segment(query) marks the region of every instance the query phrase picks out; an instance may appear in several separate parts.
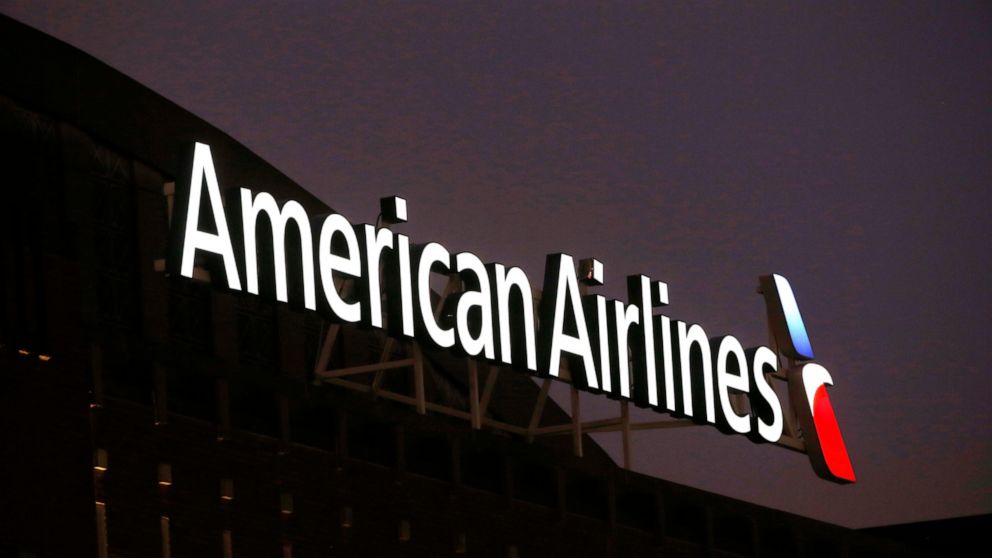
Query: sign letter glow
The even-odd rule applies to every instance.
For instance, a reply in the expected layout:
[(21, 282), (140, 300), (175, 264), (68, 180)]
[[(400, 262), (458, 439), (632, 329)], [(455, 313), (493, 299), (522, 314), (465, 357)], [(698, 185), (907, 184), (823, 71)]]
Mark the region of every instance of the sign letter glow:
[[(591, 345), (580, 299), (574, 261), (570, 255), (561, 254), (556, 256), (549, 256), (548, 261), (551, 268), (555, 267), (554, 260), (557, 260), (557, 270), (552, 270), (550, 285), (546, 285), (543, 302), (547, 309), (551, 298), (550, 312), (543, 312), (542, 320), (549, 319), (552, 324), (542, 323), (542, 329), (551, 327), (546, 338), (549, 342), (547, 372), (551, 376), (558, 377), (560, 373), (561, 352), (566, 352), (579, 356), (582, 360), (587, 386), (594, 389), (598, 388), (598, 383)], [(576, 331), (574, 335), (565, 332), (566, 311), (573, 320)]]
[[(765, 347), (759, 347), (752, 350), (751, 361), (751, 370), (757, 391), (752, 390), (749, 394), (749, 399), (751, 408), (752, 434), (756, 431), (761, 440), (769, 442), (777, 442), (780, 438), (784, 427), (782, 407), (777, 395), (769, 383), (765, 373), (775, 373), (778, 366), (778, 357), (772, 350)], [(771, 417), (770, 423), (767, 419), (770, 413)]]
[[(188, 198), (185, 233), (182, 251), (181, 275), (189, 278), (193, 277), (194, 258), (196, 249), (222, 255), (229, 289), (240, 290), (241, 286), (227, 224), (221, 200), (219, 187), (209, 146), (197, 142), (194, 148), (193, 167)], [(202, 182), (205, 178), (207, 185), (207, 191), (213, 217), (218, 233), (212, 234), (198, 230)]]
[[(748, 370), (748, 363), (741, 343), (732, 336), (726, 336), (719, 340), (715, 365), (716, 369), (717, 389), (720, 401), (720, 416), (732, 430), (743, 435), (750, 431), (750, 418), (746, 415), (738, 415), (732, 403), (730, 390), (735, 390), (743, 394), (748, 393), (750, 386)], [(731, 360), (735, 363), (733, 367), (729, 366)], [(731, 367), (736, 371), (731, 373)]]
[(424, 246), (417, 268), (417, 276), (419, 311), (428, 335), (435, 344), (442, 348), (452, 347), (455, 343), (455, 334), (452, 328), (444, 329), (437, 323), (431, 303), (430, 288), (430, 273), (433, 266), (440, 263), (447, 271), (450, 260), (450, 253), (441, 245), (433, 242)]
[[(784, 276), (771, 274), (759, 278), (776, 350), (763, 346), (747, 348), (730, 334), (710, 340), (702, 327), (654, 313), (669, 304), (668, 285), (640, 274), (627, 277), (628, 303), (585, 292), (586, 288), (603, 285), (604, 264), (596, 258), (582, 260), (579, 273), (571, 255), (548, 255), (539, 309), (529, 279), (520, 268), (488, 263), (468, 251), (453, 254), (438, 242), (419, 244), (387, 228), (369, 224), (354, 225), (337, 213), (312, 222), (304, 205), (292, 200), (281, 202), (269, 193), (239, 189), (238, 195), (241, 243), (232, 243), (210, 147), (196, 142), (192, 151), (189, 181), (177, 185), (167, 270), (192, 279), (197, 258), (216, 271), (222, 267), (228, 289), (242, 290), (239, 271), (245, 271), (245, 289), (256, 296), (269, 289), (269, 281), (259, 282), (259, 254), (271, 254), (274, 280), (274, 292), (260, 294), (298, 305), (296, 285), (302, 284), (302, 307), (321, 313), (327, 319), (383, 329), (392, 337), (414, 338), (438, 348), (541, 376), (570, 381), (573, 388), (634, 402), (638, 406), (714, 425), (724, 433), (745, 435), (754, 442), (778, 442), (793, 448), (803, 443), (817, 475), (835, 482), (854, 482), (855, 477), (826, 388), (834, 381), (825, 368), (815, 363), (811, 343), (791, 285)], [(789, 440), (782, 440), (786, 417), (773, 381), (787, 380), (791, 407), (800, 421), (801, 435), (789, 430)], [(381, 200), (382, 219), (391, 226), (409, 220), (406, 200), (397, 196)], [(434, 274), (444, 275), (456, 292), (439, 297), (430, 288)], [(272, 235), (257, 236), (261, 215), (271, 224)], [(792, 367), (785, 375), (776, 373), (784, 355)], [(201, 230), (201, 199), (210, 205)], [(299, 248), (300, 265), (285, 260)], [(296, 228), (287, 239), (286, 230), (291, 221)], [(320, 226), (315, 255), (313, 233)], [(217, 233), (208, 226), (211, 217)]]
[[(456, 322), (457, 336), (464, 351), (468, 354), (474, 356), (481, 353), (488, 359), (493, 359), (495, 355), (495, 346), (493, 332), (492, 305), (488, 276), (483, 262), (475, 255), (467, 252), (458, 254), (455, 258), (455, 265), (456, 271), (462, 274), (464, 283), (465, 271), (474, 276), (473, 281), (478, 290), (467, 290), (459, 295), (456, 310)], [(473, 308), (477, 308), (479, 314), (478, 335), (472, 334), (471, 313)]]
[(253, 197), (250, 190), (242, 188), (241, 193), (242, 216), (244, 239), (247, 292), (258, 295), (258, 278), (256, 236), (258, 215), (263, 212), (267, 215), (271, 225), (276, 292), (276, 299), (282, 302), (288, 302), (285, 240), (286, 225), (289, 220), (294, 220), (300, 233), (305, 307), (312, 310), (316, 309), (312, 236), (309, 219), (305, 210), (298, 202), (288, 200), (280, 211), (276, 201), (270, 194), (263, 192)]
[(522, 322), (519, 327), (523, 328), (522, 335), (526, 357), (525, 364), (527, 369), (533, 372), (537, 370), (536, 344), (535, 337), (535, 321), (531, 285), (526, 275), (521, 269), (514, 267), (507, 268), (500, 264), (492, 264), (491, 269), (495, 292), (495, 306), (498, 314), (500, 357), (504, 364), (514, 364), (513, 347), (514, 339), (521, 336), (514, 336), (511, 327), (511, 317), (512, 313), (510, 296), (514, 289), (519, 293), (522, 311), (519, 318)]
[(704, 390), (701, 397), (705, 403), (705, 420), (711, 424), (716, 422), (713, 389), (712, 360), (709, 342), (702, 327), (696, 324), (689, 326), (683, 322), (677, 322), (678, 334), (678, 345), (680, 356), (680, 364), (682, 388), (682, 402), (684, 414), (695, 419), (693, 404), (694, 395), (692, 375), (694, 370), (691, 360), (692, 346), (697, 345), (700, 357), (701, 367), (694, 369), (701, 373), (698, 379), (703, 382)]
[[(334, 271), (351, 278), (361, 277), (361, 265), (358, 241), (351, 224), (342, 216), (338, 214), (332, 214), (325, 219), (321, 229), (318, 247), (322, 286), (326, 300), (332, 312), (343, 321), (354, 323), (361, 319), (361, 309), (359, 301), (347, 303), (341, 298), (333, 277)], [(332, 252), (333, 240), (336, 235), (343, 237), (347, 251), (347, 256), (336, 255)]]

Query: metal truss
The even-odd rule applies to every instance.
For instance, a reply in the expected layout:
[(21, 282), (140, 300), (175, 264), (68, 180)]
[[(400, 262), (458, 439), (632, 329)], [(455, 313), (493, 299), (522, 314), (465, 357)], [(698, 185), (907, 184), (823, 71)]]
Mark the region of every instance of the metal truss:
[[(474, 358), (464, 357), (468, 389), (468, 410), (430, 401), (425, 386), (425, 369), (429, 365), (419, 344), (413, 341), (398, 340), (380, 332), (383, 342), (378, 362), (344, 368), (328, 368), (335, 345), (341, 334), (341, 324), (330, 324), (323, 339), (314, 373), (314, 382), (344, 388), (412, 406), (421, 415), (429, 411), (469, 421), (473, 429), (491, 428), (524, 437), (530, 443), (540, 436), (571, 435), (574, 456), (583, 456), (583, 434), (619, 433), (622, 441), (622, 467), (630, 469), (632, 462), (631, 431), (661, 430), (698, 426), (695, 422), (685, 419), (670, 419), (641, 422), (631, 421), (629, 401), (618, 401), (618, 415), (610, 418), (583, 421), (578, 388), (570, 386), (570, 422), (557, 424), (542, 424), (542, 418), (553, 380), (549, 377), (541, 380), (540, 388), (533, 402), (526, 426), (493, 419), (487, 413), (500, 373), (506, 373), (505, 367), (491, 364), (481, 364)], [(789, 408), (783, 408), (784, 432), (777, 445), (805, 454), (805, 447), (796, 424), (795, 415)], [(409, 372), (413, 374), (413, 396), (382, 388), (385, 373)], [(457, 273), (449, 274), (446, 285), (435, 307), (435, 318), (439, 318), (448, 297), (461, 291), (464, 287)], [(558, 380), (571, 383), (567, 360), (563, 358)], [(742, 411), (746, 398), (738, 393), (733, 400), (735, 407)], [(344, 296), (352, 287), (351, 280), (338, 283), (339, 290)], [(480, 367), (489, 368), (480, 391)], [(777, 372), (771, 377), (785, 382), (785, 372)], [(356, 381), (354, 377), (370, 375), (373, 380)], [(539, 303), (540, 293), (534, 291), (534, 305)], [(401, 349), (402, 358), (394, 358), (395, 349)]]

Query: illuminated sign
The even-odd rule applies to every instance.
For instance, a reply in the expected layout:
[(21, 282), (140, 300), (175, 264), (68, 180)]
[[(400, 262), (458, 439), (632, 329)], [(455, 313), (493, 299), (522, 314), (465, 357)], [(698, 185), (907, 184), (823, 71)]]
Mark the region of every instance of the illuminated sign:
[[(170, 273), (191, 278), (198, 261), (231, 290), (260, 294), (260, 281), (270, 281), (275, 298), (318, 312), (330, 320), (387, 329), (390, 334), (545, 377), (561, 378), (566, 368), (575, 387), (718, 428), (724, 433), (745, 435), (756, 442), (779, 442), (784, 430), (783, 407), (768, 378), (779, 370), (779, 354), (768, 347), (745, 348), (733, 335), (711, 338), (700, 325), (675, 320), (656, 312), (670, 303), (667, 284), (642, 275), (627, 277), (628, 303), (582, 292), (580, 284), (603, 284), (603, 263), (592, 259), (580, 279), (573, 257), (561, 253), (547, 256), (541, 303), (535, 308), (530, 280), (520, 268), (484, 262), (470, 252), (452, 253), (440, 243), (414, 244), (403, 234), (369, 224), (354, 225), (338, 213), (314, 218), (296, 201), (277, 202), (271, 194), (241, 188), (225, 208), (209, 146), (196, 142), (188, 181), (177, 188), (168, 263)], [(799, 419), (814, 470), (822, 477), (838, 482), (854, 482), (854, 475), (825, 388), (833, 379), (823, 366), (807, 362), (788, 370), (790, 401)], [(760, 278), (778, 350), (792, 361), (809, 361), (814, 354), (789, 282), (778, 274)], [(466, 289), (447, 298), (438, 318), (430, 286), (431, 273), (458, 274)], [(407, 221), (408, 208), (403, 198), (385, 198), (382, 218), (391, 223)], [(337, 286), (344, 280), (352, 280), (356, 288), (344, 296)]]

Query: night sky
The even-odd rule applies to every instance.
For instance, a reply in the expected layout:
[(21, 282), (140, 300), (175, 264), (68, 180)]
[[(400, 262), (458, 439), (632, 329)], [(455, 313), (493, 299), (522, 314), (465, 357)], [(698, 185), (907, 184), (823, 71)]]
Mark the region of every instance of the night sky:
[[(380, 196), (399, 194), (410, 200), (410, 223), (399, 226), (416, 241), (437, 240), (452, 250), (522, 267), (539, 286), (547, 253), (600, 258), (606, 265), (605, 295), (626, 300), (624, 276), (640, 272), (668, 283), (672, 302), (665, 315), (702, 325), (710, 336), (732, 333), (747, 345), (766, 344), (764, 305), (755, 292), (759, 275), (776, 271), (792, 280), (818, 359), (836, 380), (830, 392), (860, 482), (844, 487), (819, 480), (803, 455), (700, 427), (635, 435), (635, 469), (646, 474), (847, 526), (859, 527), (992, 512), (992, 373), (989, 358), (992, 178), (992, 9), (988, 3), (883, 3), (773, 6), (556, 3), (432, 3), (428, 6), (343, 4), (244, 8), (242, 2), (84, 3), (0, 1), (1, 12), (77, 46), (229, 133), (355, 223), (375, 221)], [(615, 404), (591, 395), (583, 398), (583, 409), (600, 418), (617, 412)], [(619, 436), (596, 438), (617, 458)], [(264, 190), (265, 184), (226, 184)]]

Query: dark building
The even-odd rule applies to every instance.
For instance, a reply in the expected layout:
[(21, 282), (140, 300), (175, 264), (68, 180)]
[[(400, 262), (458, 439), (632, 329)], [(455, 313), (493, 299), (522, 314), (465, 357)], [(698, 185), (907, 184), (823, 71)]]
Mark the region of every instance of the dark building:
[(636, 474), (617, 466), (530, 377), (390, 339), (380, 331), (326, 323), (316, 315), (267, 298), (219, 290), (201, 270), (198, 281), (166, 276), (164, 264), (174, 184), (186, 149), (196, 140), (212, 145), (222, 185), (260, 184), (270, 193), (300, 201), (312, 215), (330, 209), (227, 135), (89, 56), (7, 18), (0, 18), (0, 129), (4, 200), (0, 207), (0, 421), (1, 425), (0, 556), (37, 557), (450, 556), (870, 556), (911, 554), (904, 546), (857, 532)]

